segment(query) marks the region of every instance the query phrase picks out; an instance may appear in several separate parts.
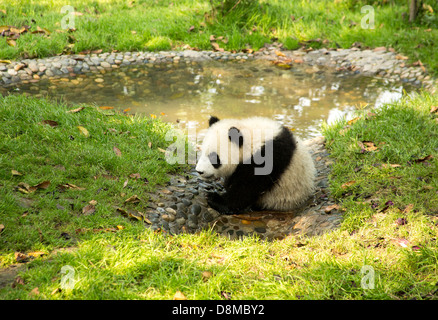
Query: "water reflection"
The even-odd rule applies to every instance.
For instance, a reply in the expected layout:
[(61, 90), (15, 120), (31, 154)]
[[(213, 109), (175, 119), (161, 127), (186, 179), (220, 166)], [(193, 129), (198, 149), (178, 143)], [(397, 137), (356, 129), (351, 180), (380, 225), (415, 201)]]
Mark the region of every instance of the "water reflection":
[[(108, 71), (102, 70), (92, 76), (82, 75), (72, 78), (46, 80), (35, 83), (22, 84), (17, 88), (7, 89), (38, 96), (49, 95), (57, 98), (62, 97), (68, 101), (76, 103), (95, 103), (99, 106), (112, 106), (118, 109), (130, 108), (130, 112), (159, 115), (165, 120), (192, 128), (206, 128), (209, 116), (213, 114), (221, 118), (231, 117), (264, 116), (275, 119), (294, 129), (296, 134), (304, 138), (308, 138), (320, 135), (319, 127), (323, 120), (330, 123), (341, 117), (350, 115), (357, 106), (368, 104), (379, 106), (384, 103), (401, 97), (403, 90), (410, 91), (408, 87), (357, 75), (348, 75), (340, 73), (326, 72), (314, 66), (297, 65), (288, 70), (279, 69), (265, 62), (255, 61), (240, 64), (232, 63), (209, 63), (199, 64), (193, 63), (174, 65), (152, 65), (124, 67), (116, 70)], [(5, 94), (6, 90), (2, 89), (1, 93)]]

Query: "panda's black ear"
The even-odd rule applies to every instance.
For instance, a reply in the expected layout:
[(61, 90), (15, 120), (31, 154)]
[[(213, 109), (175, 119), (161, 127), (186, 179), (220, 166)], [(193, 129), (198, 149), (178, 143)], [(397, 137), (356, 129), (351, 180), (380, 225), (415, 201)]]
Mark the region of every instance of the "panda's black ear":
[(220, 119), (215, 116), (211, 116), (209, 120), (209, 126), (211, 126), (215, 123), (219, 121)]
[(228, 135), (229, 139), (232, 143), (236, 143), (239, 147), (242, 147), (243, 143), (243, 136), (239, 129), (238, 129), (235, 127), (231, 127), (229, 130)]

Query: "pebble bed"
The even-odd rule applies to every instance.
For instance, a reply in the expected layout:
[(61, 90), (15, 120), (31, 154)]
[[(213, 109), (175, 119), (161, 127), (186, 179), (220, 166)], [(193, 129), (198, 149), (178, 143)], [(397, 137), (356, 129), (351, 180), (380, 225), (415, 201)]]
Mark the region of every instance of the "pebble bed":
[[(407, 82), (419, 87), (424, 87), (433, 93), (437, 91), (438, 82), (429, 75), (423, 66), (406, 66), (406, 58), (383, 47), (372, 50), (360, 50), (356, 48), (336, 50), (323, 49), (310, 51), (299, 50), (291, 51), (281, 50), (280, 46), (268, 46), (254, 53), (236, 53), (186, 50), (177, 52), (141, 52), (107, 53), (84, 55), (78, 54), (52, 57), (41, 59), (26, 59), (9, 63), (0, 63), (0, 85), (4, 87), (14, 86), (20, 83), (31, 83), (53, 78), (73, 78), (80, 74), (96, 73), (129, 65), (156, 64), (191, 64), (210, 60), (243, 62), (247, 60), (258, 59), (283, 62), (283, 64), (304, 64), (335, 71), (343, 71), (386, 79), (391, 82)], [(333, 209), (334, 201), (331, 197), (328, 188), (328, 176), (332, 162), (325, 148), (323, 136), (303, 142), (309, 147), (317, 169), (316, 190), (312, 198), (299, 209), (289, 212), (252, 212), (239, 215), (221, 215), (207, 205), (205, 193), (209, 191), (224, 191), (220, 181), (207, 182), (198, 177), (194, 169), (183, 175), (171, 176), (169, 184), (150, 196), (144, 220), (146, 226), (163, 233), (174, 234), (185, 232), (193, 233), (206, 228), (211, 228), (218, 233), (233, 239), (251, 235), (266, 239), (281, 239), (290, 235), (315, 236), (337, 228), (342, 220), (342, 214), (337, 209)]]
[(330, 208), (335, 204), (328, 189), (328, 176), (332, 162), (327, 151), (325, 149), (323, 136), (304, 141), (312, 155), (317, 171), (315, 194), (302, 207), (290, 212), (276, 212), (270, 211), (250, 212), (239, 215), (221, 215), (213, 209), (208, 206), (206, 199), (206, 193), (211, 191), (222, 192), (223, 188), (220, 181), (209, 182), (200, 178), (194, 169), (191, 170), (184, 175), (176, 175), (171, 177), (168, 185), (154, 194), (150, 194), (149, 208), (146, 212), (146, 224), (155, 231), (173, 234), (178, 234), (183, 232), (194, 233), (203, 229), (211, 228), (216, 232), (232, 239), (240, 238), (246, 236), (255, 236), (267, 240), (282, 239), (290, 235), (315, 236), (336, 228), (341, 224), (342, 216), (338, 209)]
[(336, 71), (351, 71), (352, 73), (386, 79), (392, 82), (400, 81), (410, 83), (419, 87), (423, 86), (433, 92), (437, 90), (437, 81), (429, 75), (423, 65), (408, 66), (405, 57), (383, 47), (372, 50), (361, 50), (357, 48), (330, 50), (324, 49), (308, 51), (302, 50), (281, 50), (280, 46), (267, 46), (254, 53), (238, 53), (188, 50), (183, 51), (106, 53), (82, 55), (78, 54), (58, 56), (40, 59), (26, 59), (9, 63), (0, 63), (0, 85), (5, 86), (15, 85), (19, 83), (28, 83), (37, 82), (42, 79), (73, 77), (77, 75), (104, 70), (116, 69), (122, 66), (149, 64), (168, 64), (193, 63), (212, 60), (223, 61), (235, 61), (242, 62), (253, 59), (278, 60), (288, 61), (291, 65), (304, 63), (310, 65), (332, 68)]

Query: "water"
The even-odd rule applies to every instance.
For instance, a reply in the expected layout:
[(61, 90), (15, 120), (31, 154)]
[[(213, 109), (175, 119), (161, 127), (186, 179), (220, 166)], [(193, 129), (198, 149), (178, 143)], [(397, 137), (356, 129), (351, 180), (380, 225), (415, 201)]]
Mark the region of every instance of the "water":
[[(23, 84), (7, 90), (37, 96), (47, 95), (74, 103), (94, 103), (99, 106), (110, 106), (116, 109), (156, 116), (173, 123), (180, 127), (206, 129), (210, 115), (215, 115), (220, 118), (258, 116), (264, 116), (275, 119), (294, 129), (294, 133), (304, 139), (321, 135), (320, 128), (322, 121), (330, 123), (340, 117), (349, 117), (355, 109), (369, 104), (377, 106), (401, 97), (403, 90), (410, 91), (409, 87), (368, 77), (319, 70), (317, 66), (295, 65), (290, 69), (280, 69), (264, 61), (251, 61), (243, 63), (222, 63), (218, 62), (181, 64), (129, 66), (107, 71), (70, 78), (43, 80), (36, 83)], [(5, 94), (5, 88), (0, 93)]]

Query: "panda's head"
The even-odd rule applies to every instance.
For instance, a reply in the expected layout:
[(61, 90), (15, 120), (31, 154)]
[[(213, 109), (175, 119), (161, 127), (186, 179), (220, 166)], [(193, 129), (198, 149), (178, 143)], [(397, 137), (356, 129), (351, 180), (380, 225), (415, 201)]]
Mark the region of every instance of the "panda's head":
[(196, 169), (200, 176), (206, 179), (211, 179), (223, 177), (225, 178), (231, 176), (242, 159), (242, 148), (244, 141), (243, 135), (237, 127), (239, 123), (228, 120), (220, 120), (216, 117), (212, 116), (209, 121), (209, 128), (204, 138), (201, 149), (201, 155), (196, 166)]

